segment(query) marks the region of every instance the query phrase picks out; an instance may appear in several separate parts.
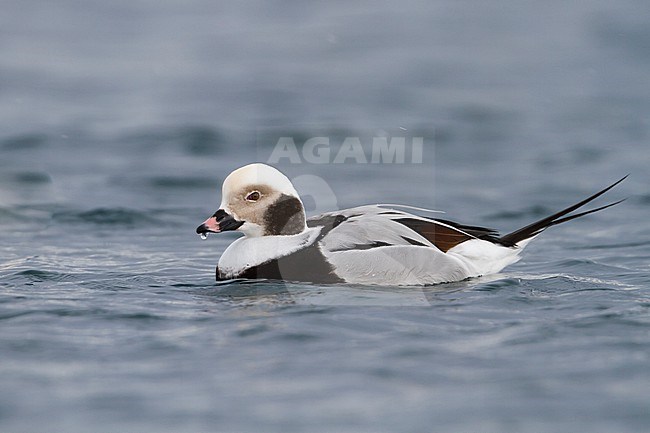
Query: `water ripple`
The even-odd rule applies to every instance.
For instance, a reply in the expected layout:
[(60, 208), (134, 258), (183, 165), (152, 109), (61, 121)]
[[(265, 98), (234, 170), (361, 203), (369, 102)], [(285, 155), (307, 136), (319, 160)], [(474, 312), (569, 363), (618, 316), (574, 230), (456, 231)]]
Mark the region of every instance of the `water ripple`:
[(203, 189), (207, 188), (212, 189), (216, 183), (215, 179), (206, 177), (184, 177), (162, 176), (153, 177), (148, 181), (152, 187), (163, 189), (175, 188), (176, 189)]
[[(13, 274), (13, 278), (23, 279), (32, 282), (42, 282), (51, 281), (55, 282), (72, 281), (78, 278), (73, 274), (36, 269), (27, 269)], [(9, 278), (12, 278), (10, 275)]]
[(48, 140), (47, 136), (43, 134), (38, 134), (25, 134), (6, 138), (0, 141), (0, 148), (7, 151), (17, 151), (37, 149), (43, 147)]
[(98, 208), (86, 211), (63, 210), (54, 212), (52, 217), (55, 221), (72, 224), (80, 223), (98, 225), (112, 225), (132, 227), (139, 226), (148, 226), (159, 221), (152, 217), (148, 212), (125, 208), (117, 208)]

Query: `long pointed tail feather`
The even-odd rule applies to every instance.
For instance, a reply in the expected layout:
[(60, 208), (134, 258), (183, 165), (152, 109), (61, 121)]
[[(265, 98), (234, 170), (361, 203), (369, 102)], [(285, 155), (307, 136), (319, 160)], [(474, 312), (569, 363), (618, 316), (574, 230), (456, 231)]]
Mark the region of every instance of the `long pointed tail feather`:
[(627, 175), (622, 178), (608, 187), (585, 199), (550, 216), (542, 219), (524, 227), (498, 238), (498, 242), (507, 246), (515, 246), (522, 241), (533, 237), (545, 230), (547, 228), (556, 225), (611, 207), (624, 201), (625, 199), (621, 200), (590, 210), (578, 213), (573, 215), (565, 216), (599, 197), (626, 179), (630, 175)]

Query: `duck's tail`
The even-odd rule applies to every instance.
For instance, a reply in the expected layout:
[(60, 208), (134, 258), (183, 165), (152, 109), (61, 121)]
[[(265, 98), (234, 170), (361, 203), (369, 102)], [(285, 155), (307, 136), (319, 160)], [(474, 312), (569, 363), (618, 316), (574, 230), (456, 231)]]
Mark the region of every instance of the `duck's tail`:
[(591, 196), (579, 202), (556, 213), (503, 236), (498, 239), (498, 243), (507, 246), (513, 247), (518, 246), (525, 241), (534, 237), (549, 227), (563, 223), (589, 214), (597, 212), (621, 203), (624, 199), (590, 210), (571, 215), (569, 214), (599, 197), (626, 179), (630, 175), (627, 175), (611, 185)]

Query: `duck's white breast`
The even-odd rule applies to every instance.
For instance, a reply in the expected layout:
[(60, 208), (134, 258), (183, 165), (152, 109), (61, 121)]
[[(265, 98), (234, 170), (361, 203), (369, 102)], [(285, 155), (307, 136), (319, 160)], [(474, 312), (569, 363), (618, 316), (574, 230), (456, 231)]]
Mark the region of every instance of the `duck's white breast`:
[(226, 249), (220, 258), (218, 266), (221, 273), (225, 275), (238, 275), (244, 270), (293, 253), (312, 244), (320, 234), (321, 228), (318, 227), (314, 228), (310, 228), (303, 232), (296, 235), (282, 236), (243, 237), (236, 240)]

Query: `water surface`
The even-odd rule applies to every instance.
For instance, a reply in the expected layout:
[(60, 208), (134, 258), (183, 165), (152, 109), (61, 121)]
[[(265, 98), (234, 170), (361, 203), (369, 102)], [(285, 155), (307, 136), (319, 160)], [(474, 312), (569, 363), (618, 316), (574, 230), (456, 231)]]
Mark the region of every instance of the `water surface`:
[[(298, 432), (546, 431), (645, 432), (650, 425), (650, 319), (650, 174), (649, 6), (643, 1), (524, 4), (517, 2), (368, 2), (307, 4), (302, 2), (114, 1), (107, 3), (5, 1), (0, 19), (0, 384), (0, 430), (4, 432), (178, 432), (233, 431)], [(225, 234), (200, 241), (193, 229), (218, 207), (220, 182), (234, 167), (254, 161), (267, 161), (279, 136), (293, 137), (299, 146), (312, 136), (329, 136), (334, 150), (350, 135), (368, 145), (374, 137), (424, 137), (423, 164), (292, 164), (285, 160), (279, 166), (296, 182), (310, 213), (366, 203), (395, 202), (446, 210), (445, 218), (510, 231), (579, 200), (630, 172), (631, 178), (607, 195), (626, 203), (546, 232), (528, 247), (521, 262), (494, 276), (427, 288), (328, 286), (261, 281), (214, 284), (214, 267), (222, 251), (237, 235)]]

